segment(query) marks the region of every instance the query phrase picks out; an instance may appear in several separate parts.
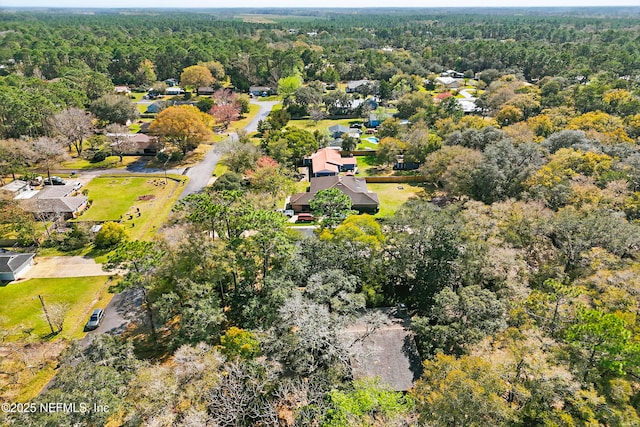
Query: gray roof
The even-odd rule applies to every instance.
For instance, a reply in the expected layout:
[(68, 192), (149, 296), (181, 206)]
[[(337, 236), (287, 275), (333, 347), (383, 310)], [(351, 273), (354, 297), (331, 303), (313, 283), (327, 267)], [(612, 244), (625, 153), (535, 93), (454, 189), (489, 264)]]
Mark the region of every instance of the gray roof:
[(37, 197), (39, 199), (54, 199), (69, 196), (75, 189), (75, 183), (70, 184), (60, 185), (50, 185), (46, 186), (38, 192)]
[(350, 128), (343, 125), (335, 125), (328, 128), (330, 132), (334, 134), (336, 133), (340, 133), (340, 134), (344, 133), (348, 133), (352, 130)]
[[(394, 309), (376, 309), (388, 317), (389, 322), (367, 336), (367, 326), (363, 323), (356, 323), (351, 325), (343, 332), (346, 337), (352, 340), (357, 340), (350, 348), (350, 361), (354, 379), (379, 377), (382, 383), (386, 384), (397, 391), (407, 391), (413, 386), (413, 382), (420, 377), (422, 369), (420, 357), (418, 353), (413, 334), (410, 329), (410, 320), (406, 317), (394, 317)], [(363, 336), (363, 339), (357, 339)]]
[(30, 212), (37, 213), (73, 213), (77, 212), (79, 208), (85, 204), (88, 200), (86, 196), (68, 196), (70, 197), (65, 197), (49, 199), (32, 198), (24, 201), (25, 209)]
[(272, 88), (267, 86), (251, 86), (249, 90), (250, 90), (250, 92), (258, 91), (261, 92), (267, 92), (272, 90)]
[(18, 270), (25, 264), (31, 261), (35, 255), (34, 253), (18, 253), (10, 251), (1, 250), (0, 255), (0, 273), (12, 273)]
[(0, 186), (0, 190), (11, 191), (9, 192), (14, 192), (14, 193), (22, 190), (26, 187), (29, 186), (29, 183), (25, 181), (19, 180), (14, 180), (14, 181), (1, 187)]
[(365, 79), (361, 79), (363, 80), (348, 81), (347, 84), (347, 88), (351, 89), (355, 89), (361, 86), (374, 83), (376, 82)]

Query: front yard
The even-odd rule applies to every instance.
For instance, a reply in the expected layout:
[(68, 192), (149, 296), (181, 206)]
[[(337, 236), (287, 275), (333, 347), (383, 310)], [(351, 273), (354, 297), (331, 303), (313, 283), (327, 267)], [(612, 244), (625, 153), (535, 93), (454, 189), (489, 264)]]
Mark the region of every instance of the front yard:
[(71, 338), (80, 338), (83, 334), (83, 328), (93, 307), (105, 307), (113, 295), (108, 293), (109, 276), (94, 276), (92, 277), (62, 278), (30, 279), (16, 282), (0, 287), (0, 328), (8, 334), (7, 340), (19, 339), (43, 339), (50, 335), (51, 331), (43, 314), (43, 310), (38, 295), (42, 296), (47, 307), (50, 311), (56, 303), (67, 305), (68, 309), (64, 322), (63, 331), (56, 337)]
[(140, 159), (140, 156), (124, 156), (121, 163), (119, 156), (109, 156), (104, 161), (98, 162), (91, 162), (87, 159), (76, 157), (62, 163), (61, 167), (65, 169), (76, 170), (84, 170), (106, 168), (123, 168)]
[[(22, 402), (33, 399), (52, 378), (61, 352), (68, 346), (69, 340), (78, 339), (84, 335), (83, 330), (92, 310), (96, 307), (105, 308), (113, 295), (107, 292), (111, 282), (108, 276), (96, 276), (92, 277), (32, 279), (15, 283), (0, 287), (0, 330), (4, 334), (0, 346), (0, 400)], [(46, 321), (38, 295), (42, 296), (50, 315), (55, 311), (57, 303), (67, 307), (62, 330), (59, 334), (51, 336), (51, 330)]]
[(136, 177), (130, 176), (104, 176), (95, 178), (85, 187), (88, 192), (88, 197), (91, 202), (90, 208), (78, 218), (78, 221), (120, 221), (125, 227), (130, 239), (147, 240), (152, 238), (165, 221), (183, 189), (184, 181), (177, 181), (159, 176)]

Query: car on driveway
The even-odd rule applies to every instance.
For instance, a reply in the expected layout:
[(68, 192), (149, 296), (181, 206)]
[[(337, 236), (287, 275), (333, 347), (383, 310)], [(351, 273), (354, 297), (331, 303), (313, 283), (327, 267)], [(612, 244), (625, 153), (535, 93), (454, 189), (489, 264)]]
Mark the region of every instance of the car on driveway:
[(50, 178), (45, 178), (44, 181), (44, 185), (66, 185), (66, 181), (63, 179), (57, 176), (53, 176)]
[(104, 310), (99, 308), (98, 308), (93, 311), (93, 312), (86, 325), (85, 326), (85, 331), (88, 331), (97, 329), (104, 316)]
[(307, 222), (311, 222), (315, 221), (315, 219), (313, 215), (306, 213), (302, 213), (298, 215), (296, 219), (296, 222), (301, 223)]

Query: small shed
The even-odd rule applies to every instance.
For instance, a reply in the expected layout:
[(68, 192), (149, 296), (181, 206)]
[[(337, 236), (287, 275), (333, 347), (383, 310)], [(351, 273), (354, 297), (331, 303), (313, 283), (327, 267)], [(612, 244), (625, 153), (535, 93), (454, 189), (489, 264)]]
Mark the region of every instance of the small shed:
[(0, 187), (0, 191), (5, 191), (11, 194), (14, 198), (18, 198), (20, 194), (28, 192), (32, 189), (29, 183), (25, 181), (21, 180), (15, 180), (10, 183)]

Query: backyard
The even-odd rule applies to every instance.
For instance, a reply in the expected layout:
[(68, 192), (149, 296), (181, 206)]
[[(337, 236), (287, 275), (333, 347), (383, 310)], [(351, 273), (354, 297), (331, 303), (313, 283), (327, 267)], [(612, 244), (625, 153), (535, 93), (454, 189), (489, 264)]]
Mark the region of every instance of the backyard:
[(424, 188), (420, 185), (408, 183), (404, 183), (400, 184), (396, 183), (368, 183), (367, 186), (369, 191), (377, 193), (380, 201), (380, 211), (374, 216), (379, 217), (387, 217), (391, 216), (407, 201), (413, 198), (423, 197), (425, 194)]

